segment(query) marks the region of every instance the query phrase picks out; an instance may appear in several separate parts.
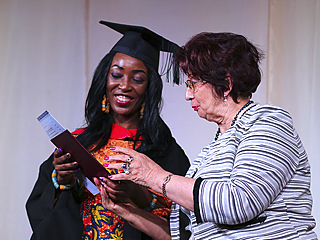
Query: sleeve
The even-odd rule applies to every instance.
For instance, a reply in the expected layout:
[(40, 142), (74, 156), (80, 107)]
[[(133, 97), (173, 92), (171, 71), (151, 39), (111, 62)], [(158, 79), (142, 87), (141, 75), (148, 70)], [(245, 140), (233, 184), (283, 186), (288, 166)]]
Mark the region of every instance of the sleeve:
[(230, 156), (233, 154), (227, 154), (224, 161), (233, 161), (233, 168), (228, 181), (215, 181), (208, 179), (204, 179), (198, 187), (196, 198), (199, 200), (197, 220), (201, 219), (201, 222), (213, 222), (217, 224), (233, 225), (245, 223), (259, 216), (275, 199), (284, 188), (295, 172), (299, 164), (299, 146), (301, 143), (293, 127), (292, 119), (284, 110), (266, 114), (258, 119), (249, 129), (245, 130), (241, 139), (235, 156)]
[[(173, 137), (170, 145), (165, 155), (166, 156), (159, 157), (155, 159), (154, 160), (164, 169), (174, 174), (184, 176), (190, 166), (190, 163), (188, 158), (182, 149), (176, 142), (174, 138)], [(172, 201), (170, 199), (166, 198), (161, 194), (155, 193), (166, 201), (167, 208), (158, 208), (151, 211), (154, 214), (162, 217), (169, 218)]]
[(190, 163), (188, 158), (183, 150), (177, 143), (173, 137), (170, 145), (165, 156), (162, 157), (156, 161), (162, 168), (176, 175), (179, 175), (184, 176), (189, 168), (190, 167)]
[(55, 203), (55, 197), (56, 191), (51, 180), (51, 174), (53, 170), (52, 160), (53, 162), (53, 155), (51, 155), (40, 167), (39, 175), (35, 185), (27, 201), (26, 205), (27, 213), (33, 233), (31, 239), (45, 239), (49, 240), (64, 239), (81, 239), (83, 226), (81, 217), (80, 216), (80, 207), (79, 203), (76, 203), (73, 197), (71, 190), (62, 191)]

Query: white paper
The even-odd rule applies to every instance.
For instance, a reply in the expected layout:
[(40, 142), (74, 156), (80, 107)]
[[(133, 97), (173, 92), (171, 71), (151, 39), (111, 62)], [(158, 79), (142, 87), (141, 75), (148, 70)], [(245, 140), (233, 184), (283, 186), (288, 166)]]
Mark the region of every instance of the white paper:
[(37, 119), (43, 128), (46, 132), (50, 139), (50, 140), (65, 131), (65, 128), (61, 126), (61, 124), (47, 111), (46, 111), (42, 113)]

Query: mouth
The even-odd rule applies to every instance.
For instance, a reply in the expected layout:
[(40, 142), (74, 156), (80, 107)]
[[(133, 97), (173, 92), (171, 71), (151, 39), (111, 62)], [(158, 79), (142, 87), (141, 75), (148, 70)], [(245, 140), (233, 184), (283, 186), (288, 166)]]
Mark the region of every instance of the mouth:
[(120, 95), (121, 94), (117, 95), (114, 95), (117, 103), (121, 105), (127, 104), (131, 102), (133, 98), (130, 97), (125, 95)]
[(193, 110), (196, 111), (199, 109), (199, 106), (192, 106)]

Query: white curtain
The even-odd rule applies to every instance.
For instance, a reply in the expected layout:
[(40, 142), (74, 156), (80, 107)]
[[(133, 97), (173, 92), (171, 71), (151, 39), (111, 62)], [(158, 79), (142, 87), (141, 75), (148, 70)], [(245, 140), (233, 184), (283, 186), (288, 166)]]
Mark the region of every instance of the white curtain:
[[(268, 100), (289, 110), (308, 151), (313, 171), (313, 182), (317, 181), (316, 169), (319, 152), (316, 145), (319, 139), (319, 128), (316, 124), (316, 118), (319, 114), (317, 107), (319, 85), (316, 81), (319, 62), (319, 27), (319, 1), (223, 0), (197, 0), (173, 0), (169, 1), (159, 0), (154, 1), (142, 0), (54, 0), (0, 0), (0, 154), (0, 186), (1, 238), (11, 240), (29, 238), (31, 233), (24, 206), (37, 177), (39, 165), (52, 153), (53, 146), (35, 118), (46, 109), (65, 127), (72, 130), (83, 125), (84, 102), (93, 72), (99, 61), (119, 38), (119, 34), (97, 23), (102, 19), (112, 21), (146, 26), (172, 40), (182, 45), (194, 34), (204, 31), (229, 31), (243, 34), (265, 51), (268, 60), (262, 61), (263, 81), (253, 99), (263, 104)], [(164, 105), (162, 115), (178, 141), (192, 161), (203, 146), (213, 139), (217, 126), (199, 118), (184, 99), (185, 86), (174, 86), (164, 83)], [(315, 208), (315, 216), (319, 215), (320, 211)], [(319, 199), (314, 188), (315, 199)], [(292, 48), (287, 47), (289, 41)]]
[(53, 146), (39, 124), (36, 119), (44, 110), (50, 111), (65, 127), (72, 129), (83, 124), (83, 107), (86, 94), (85, 73), (85, 54), (84, 1), (78, 0), (4, 0), (0, 0), (0, 127), (0, 183), (0, 206), (1, 218), (0, 230), (2, 239), (29, 239), (31, 231), (24, 206), (27, 198), (31, 191), (37, 176), (40, 163), (48, 157), (53, 150)]
[(268, 82), (268, 101), (273, 104), (278, 105), (288, 110), (293, 118), (295, 126), (302, 140), (308, 154), (311, 166), (312, 174), (312, 192), (314, 200), (313, 212), (316, 219), (320, 219), (320, 187), (318, 183), (320, 182), (320, 175), (318, 171), (320, 167), (320, 128), (319, 124), (320, 110), (320, 23), (320, 0), (272, 0), (270, 3), (269, 21)]

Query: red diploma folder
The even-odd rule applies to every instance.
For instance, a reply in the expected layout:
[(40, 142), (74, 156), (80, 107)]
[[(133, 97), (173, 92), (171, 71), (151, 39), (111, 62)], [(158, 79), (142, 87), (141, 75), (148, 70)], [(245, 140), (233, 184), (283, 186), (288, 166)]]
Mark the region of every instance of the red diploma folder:
[(81, 170), (86, 177), (94, 184), (93, 177), (107, 177), (111, 174), (92, 156), (92, 154), (88, 152), (74, 136), (67, 130), (66, 130), (54, 138), (50, 139), (56, 147), (63, 149), (64, 152), (69, 152), (74, 158), (78, 163)]

